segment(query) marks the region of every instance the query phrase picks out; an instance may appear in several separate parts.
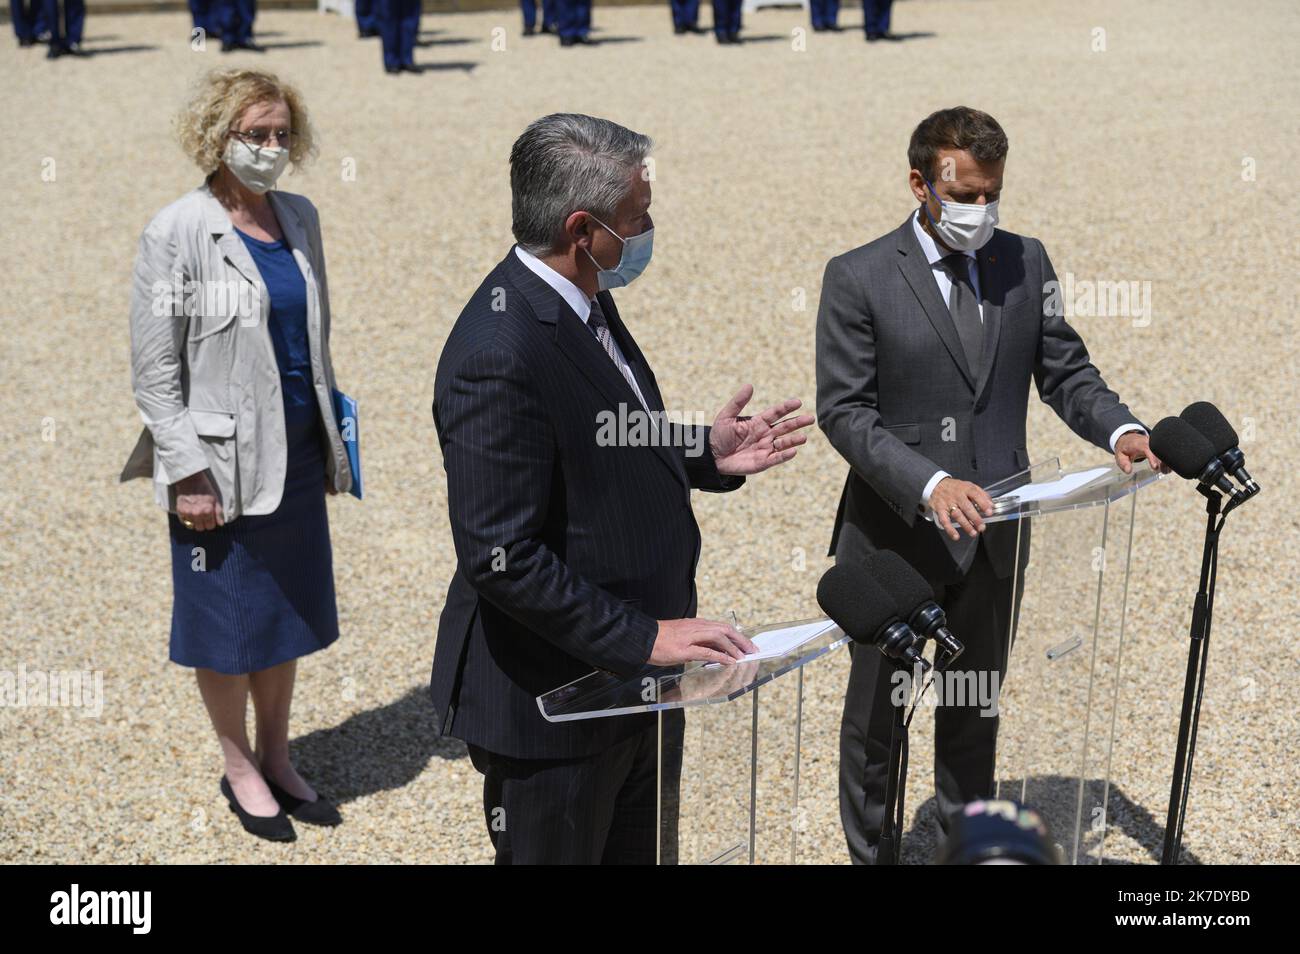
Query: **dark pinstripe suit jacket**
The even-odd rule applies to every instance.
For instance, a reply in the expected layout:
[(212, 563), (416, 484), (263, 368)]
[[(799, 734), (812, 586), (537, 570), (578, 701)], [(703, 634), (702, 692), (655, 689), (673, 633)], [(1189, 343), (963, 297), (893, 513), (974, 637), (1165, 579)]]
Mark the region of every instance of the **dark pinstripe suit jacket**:
[[(519, 261), (512, 249), (478, 288), (460, 315), (444, 347), (437, 370), (433, 413), (447, 474), (450, 519), (458, 563), (439, 623), (430, 689), (440, 731), (503, 755), (524, 758), (567, 758), (593, 754), (649, 724), (647, 715), (553, 724), (541, 717), (535, 697), (598, 668), (630, 676), (645, 668), (661, 620), (694, 616), (696, 604), (694, 577), (701, 541), (690, 503), (690, 489), (731, 490), (744, 481), (718, 474), (704, 433), (702, 456), (687, 454), (691, 436), (674, 427), (673, 446), (601, 446), (597, 438), (601, 411), (642, 410), (636, 395), (590, 331), (561, 296)], [(664, 409), (654, 376), (606, 291), (597, 298), (652, 410)]]
[[(1063, 317), (1044, 307), (1056, 275), (1040, 241), (998, 229), (977, 255), (983, 310), (985, 360), (978, 376), (972, 374), (952, 318), (908, 217), (896, 231), (829, 260), (823, 280), (816, 331), (818, 425), (850, 466), (834, 525), (830, 553), (849, 535), (855, 548), (896, 550), (929, 577), (954, 583), (968, 568), (978, 542), (964, 535), (955, 543), (918, 515), (923, 487), (938, 469), (985, 487), (1027, 467), (1026, 422), (1030, 383), (1076, 434), (1103, 449), (1118, 426), (1138, 421), (1101, 378), (1078, 334)], [(981, 539), (999, 576), (1010, 575), (1015, 558), (1015, 523), (991, 524)]]

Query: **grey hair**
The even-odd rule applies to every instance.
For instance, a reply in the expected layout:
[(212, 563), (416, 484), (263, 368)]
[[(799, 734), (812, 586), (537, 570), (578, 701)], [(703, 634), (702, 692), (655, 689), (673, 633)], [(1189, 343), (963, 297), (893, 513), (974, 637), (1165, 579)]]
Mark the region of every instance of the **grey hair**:
[(607, 222), (631, 191), (631, 172), (642, 165), (653, 147), (652, 139), (608, 120), (580, 114), (556, 113), (534, 120), (516, 140), (511, 150), (512, 228), (516, 241), (525, 251), (541, 256), (561, 246), (565, 221), (572, 212), (583, 209)]

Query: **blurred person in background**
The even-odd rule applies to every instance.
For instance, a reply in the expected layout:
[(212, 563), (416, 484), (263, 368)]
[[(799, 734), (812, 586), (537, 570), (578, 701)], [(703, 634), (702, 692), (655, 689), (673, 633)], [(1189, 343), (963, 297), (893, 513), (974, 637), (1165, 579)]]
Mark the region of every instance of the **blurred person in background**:
[(809, 5), (811, 25), (815, 32), (839, 31), (837, 21), (840, 4), (839, 0), (809, 0)]
[(87, 54), (81, 46), (86, 13), (85, 0), (44, 0), (43, 5), (44, 20), (50, 32), (47, 58), (57, 58), (64, 55), (83, 56)]
[(256, 12), (256, 0), (213, 0), (212, 14), (214, 26), (219, 30), (222, 41), (221, 52), (231, 52), (237, 50), (256, 52), (265, 52), (265, 48), (253, 42), (253, 29)]
[(741, 42), (739, 35), (742, 24), (742, 0), (713, 0), (714, 31), (717, 42), (721, 44), (737, 44)]
[(700, 0), (670, 0), (670, 7), (674, 28), (674, 34), (681, 35), (692, 33), (699, 34), (705, 31), (698, 26), (698, 17)]
[(382, 42), (382, 58), (385, 71), (392, 76), (404, 72), (419, 73), (419, 68), (414, 64), (413, 53), (418, 35), (421, 15), (421, 0), (375, 0), (378, 27)]
[(594, 42), (590, 39), (591, 25), (592, 0), (555, 0), (557, 29), (561, 46), (568, 47), (579, 45), (588, 45)]
[(864, 27), (865, 37), (868, 42), (883, 40), (894, 41), (901, 38), (890, 32), (891, 9), (893, 0), (863, 0)]
[(377, 12), (377, 0), (355, 0), (354, 9), (359, 38), (371, 38), (380, 36), (379, 23)]
[(192, 27), (194, 31), (202, 30), (206, 39), (215, 40), (220, 38), (220, 26), (213, 0), (189, 0), (189, 7), (192, 18)]
[[(288, 164), (298, 167), (316, 151), (311, 126), (299, 92), (266, 72), (232, 68), (206, 74), (177, 121), (181, 147), (206, 175), (203, 184), (163, 208), (146, 227), (139, 241), (130, 300), (132, 384), (144, 428), (120, 479), (153, 478), (156, 502), (167, 512), (173, 584), (170, 660), (193, 669), (225, 761), (219, 788), (247, 831), (275, 841), (295, 838), (290, 816), (306, 823), (332, 825), (341, 821), (335, 808), (298, 774), (288, 755), (289, 721), (297, 658), (324, 648), (339, 637), (325, 493), (347, 492), (353, 478), (333, 410), (334, 377), (329, 349), (330, 315), (319, 215), (307, 197), (273, 189)], [(256, 716), (256, 745), (250, 745), (244, 724), (250, 694)]]
[(38, 35), (44, 30), (43, 15), (44, 0), (10, 0), (11, 23), (19, 46), (23, 48), (36, 45)]
[(537, 9), (539, 5), (542, 10), (542, 22), (540, 32), (544, 34), (551, 34), (556, 33), (556, 0), (520, 0), (523, 19), (523, 35), (530, 36), (537, 34)]

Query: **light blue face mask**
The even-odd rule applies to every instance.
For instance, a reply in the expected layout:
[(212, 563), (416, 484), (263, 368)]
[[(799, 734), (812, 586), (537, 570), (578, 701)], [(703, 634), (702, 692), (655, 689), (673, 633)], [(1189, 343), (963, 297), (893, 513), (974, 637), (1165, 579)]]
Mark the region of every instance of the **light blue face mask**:
[(613, 269), (602, 269), (589, 251), (583, 249), (598, 269), (598, 286), (602, 290), (626, 286), (642, 273), (651, 260), (653, 244), (653, 227), (637, 235), (624, 238), (596, 217), (591, 216), (624, 244), (619, 262)]

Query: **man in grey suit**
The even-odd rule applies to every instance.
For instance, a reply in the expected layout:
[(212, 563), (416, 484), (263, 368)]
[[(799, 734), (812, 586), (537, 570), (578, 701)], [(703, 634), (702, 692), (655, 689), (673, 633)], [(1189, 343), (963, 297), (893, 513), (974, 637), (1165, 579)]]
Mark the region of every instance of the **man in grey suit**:
[[(995, 228), (1008, 142), (998, 122), (981, 111), (959, 106), (934, 113), (918, 125), (908, 146), (909, 186), (919, 206), (898, 229), (830, 260), (825, 270), (817, 323), (817, 413), (819, 425), (850, 466), (829, 546), (838, 563), (859, 561), (876, 549), (897, 551), (933, 585), (953, 632), (967, 647), (959, 665), (995, 691), (1005, 673), (1008, 625), (1021, 595), (1012, 591), (1017, 525), (983, 523), (993, 504), (982, 488), (1028, 467), (1026, 424), (1029, 383), (1079, 437), (1111, 451), (1125, 473), (1139, 459), (1164, 467), (1150, 452), (1146, 430), (1101, 378), (1079, 336), (1054, 305), (1055, 272), (1040, 241)], [(854, 863), (874, 863), (884, 810), (883, 797), (893, 712), (890, 701), (892, 668), (874, 648), (855, 649), (841, 727), (840, 806), (850, 853)], [(941, 826), (967, 801), (992, 795), (997, 718), (975, 705), (951, 705), (935, 706), (935, 782)], [(1021, 545), (1021, 567), (1028, 559), (1027, 534)]]

